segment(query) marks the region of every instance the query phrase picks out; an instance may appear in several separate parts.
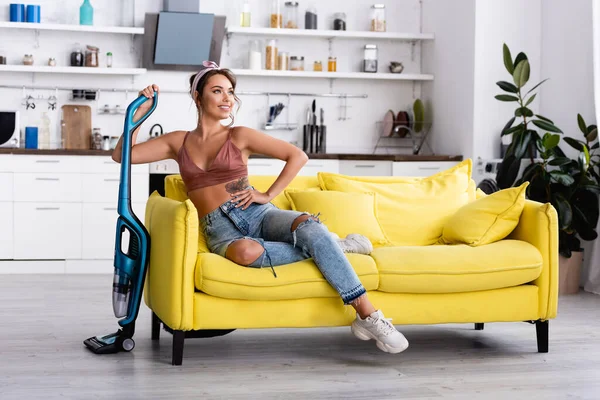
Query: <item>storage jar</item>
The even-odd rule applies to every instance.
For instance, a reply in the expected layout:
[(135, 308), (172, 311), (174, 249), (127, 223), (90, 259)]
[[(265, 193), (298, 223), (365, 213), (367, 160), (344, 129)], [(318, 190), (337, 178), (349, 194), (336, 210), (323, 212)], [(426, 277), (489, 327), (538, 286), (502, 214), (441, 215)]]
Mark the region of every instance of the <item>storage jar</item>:
[(371, 25), (370, 30), (376, 32), (385, 32), (386, 30), (385, 8), (385, 4), (374, 4), (371, 8)]

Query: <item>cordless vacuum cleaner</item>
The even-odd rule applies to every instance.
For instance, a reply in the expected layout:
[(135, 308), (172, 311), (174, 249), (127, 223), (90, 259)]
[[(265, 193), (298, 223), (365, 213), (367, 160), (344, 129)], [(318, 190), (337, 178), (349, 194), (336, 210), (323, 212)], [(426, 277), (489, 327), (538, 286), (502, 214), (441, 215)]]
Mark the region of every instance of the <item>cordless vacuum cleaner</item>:
[(95, 336), (84, 340), (84, 344), (93, 352), (97, 354), (115, 353), (123, 350), (129, 352), (134, 348), (135, 344), (133, 338), (135, 327), (135, 321), (138, 315), (150, 251), (150, 236), (143, 224), (132, 211), (131, 204), (131, 163), (132, 135), (135, 129), (140, 125), (153, 113), (157, 106), (158, 98), (155, 91), (153, 106), (144, 116), (134, 123), (133, 118), (135, 112), (148, 98), (140, 96), (127, 107), (122, 145), (120, 180), (118, 203), (114, 260), (114, 270), (112, 301), (114, 313), (117, 318), (123, 318), (118, 321), (120, 328), (117, 332), (101, 336)]

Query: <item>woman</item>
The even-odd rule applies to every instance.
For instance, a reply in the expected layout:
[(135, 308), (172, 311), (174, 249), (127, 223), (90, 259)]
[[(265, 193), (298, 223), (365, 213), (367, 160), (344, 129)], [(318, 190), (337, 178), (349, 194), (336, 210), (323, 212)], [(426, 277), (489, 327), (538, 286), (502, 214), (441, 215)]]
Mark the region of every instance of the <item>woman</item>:
[[(304, 152), (290, 144), (246, 127), (233, 127), (232, 105), (240, 102), (235, 93), (236, 79), (230, 70), (219, 68), (214, 62), (204, 62), (205, 69), (190, 77), (191, 95), (197, 107), (198, 123), (193, 131), (174, 131), (140, 144), (135, 144), (139, 128), (133, 134), (132, 163), (147, 163), (165, 159), (177, 159), (182, 177), (188, 191), (188, 197), (196, 207), (210, 250), (238, 264), (251, 267), (276, 266), (312, 258), (324, 277), (339, 293), (344, 303), (353, 307), (358, 314), (350, 329), (358, 338), (364, 340), (375, 339), (380, 350), (397, 354), (408, 347), (408, 342), (369, 300), (365, 290), (343, 252), (368, 253), (373, 249), (368, 239), (361, 235), (349, 235), (344, 239), (337, 240), (315, 216), (295, 211), (279, 209), (269, 202), (285, 189), (309, 158)], [(265, 193), (256, 190), (248, 183), (247, 162), (249, 155), (255, 153), (283, 160), (286, 164), (278, 177)], [(160, 92), (158, 86), (152, 84), (139, 93), (149, 98), (136, 112), (135, 121), (152, 107), (154, 91)], [(113, 160), (120, 162), (122, 139), (120, 139), (112, 155)], [(231, 117), (232, 123), (225, 128), (220, 121)]]

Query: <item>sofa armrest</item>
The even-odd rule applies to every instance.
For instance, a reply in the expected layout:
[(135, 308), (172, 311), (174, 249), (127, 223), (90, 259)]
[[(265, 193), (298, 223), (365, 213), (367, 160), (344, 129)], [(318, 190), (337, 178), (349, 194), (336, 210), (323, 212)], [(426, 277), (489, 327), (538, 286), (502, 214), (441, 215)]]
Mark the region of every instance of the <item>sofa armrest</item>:
[(145, 219), (145, 225), (150, 235), (150, 257), (144, 291), (144, 298), (147, 305), (160, 319), (172, 329), (181, 330), (193, 330), (193, 297), (195, 291), (194, 280), (194, 273), (198, 252), (198, 214), (190, 199), (182, 202), (160, 196), (156, 191), (150, 197), (147, 203)]
[(543, 268), (541, 274), (533, 283), (538, 286), (539, 294), (539, 314), (541, 319), (556, 318), (558, 298), (558, 260), (559, 256), (558, 245), (559, 230), (557, 213), (554, 207), (548, 203), (544, 204), (527, 199), (517, 227), (507, 238), (525, 241), (535, 246), (541, 253), (543, 260)]

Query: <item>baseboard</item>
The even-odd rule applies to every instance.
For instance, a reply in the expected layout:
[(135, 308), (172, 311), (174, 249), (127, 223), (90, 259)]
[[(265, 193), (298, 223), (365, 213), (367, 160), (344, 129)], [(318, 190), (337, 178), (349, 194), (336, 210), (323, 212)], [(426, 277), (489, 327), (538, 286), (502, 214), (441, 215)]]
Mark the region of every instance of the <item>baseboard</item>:
[(113, 259), (109, 260), (0, 260), (0, 275), (3, 274), (111, 274), (114, 272)]

